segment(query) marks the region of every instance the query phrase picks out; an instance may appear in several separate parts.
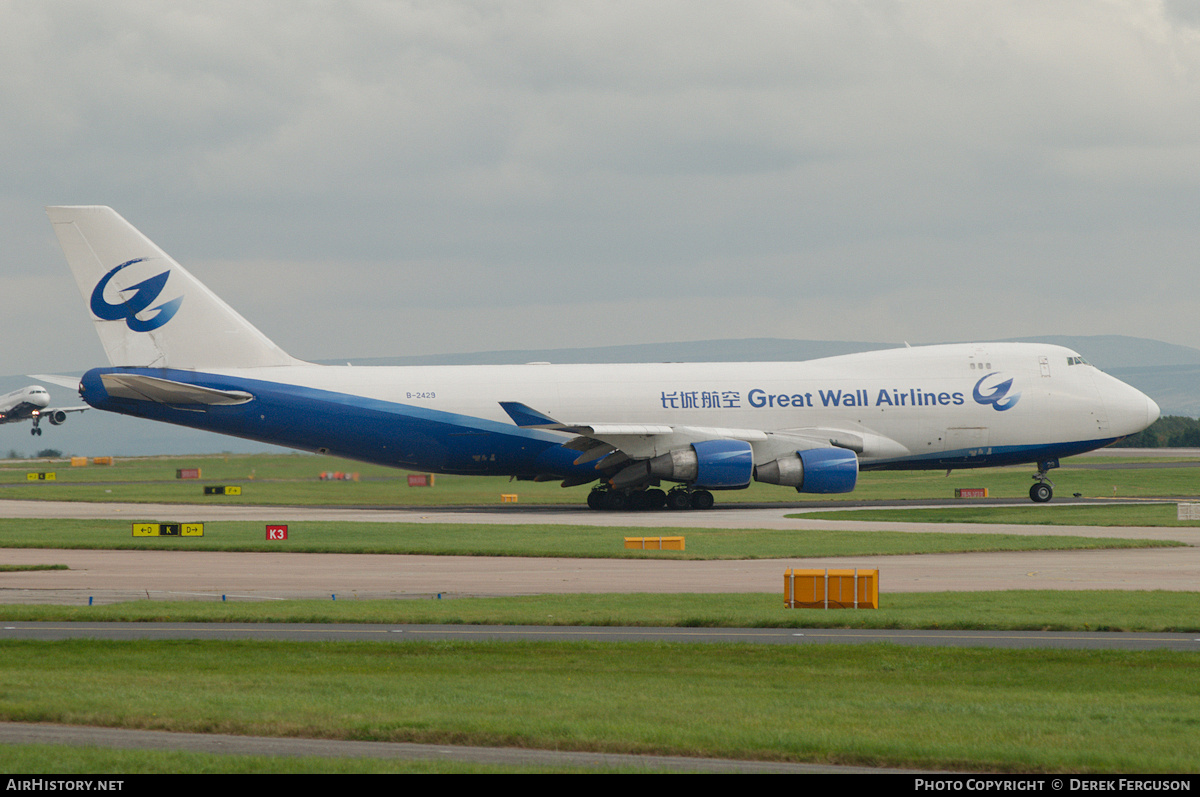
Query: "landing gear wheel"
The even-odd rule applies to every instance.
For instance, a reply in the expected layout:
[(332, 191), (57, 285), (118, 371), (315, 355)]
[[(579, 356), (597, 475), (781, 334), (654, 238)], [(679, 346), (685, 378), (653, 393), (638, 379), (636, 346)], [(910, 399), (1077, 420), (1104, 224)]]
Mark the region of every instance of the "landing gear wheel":
[(668, 508), (674, 510), (682, 510), (691, 508), (691, 498), (689, 493), (685, 490), (671, 490), (667, 495), (666, 503)]
[(1055, 460), (1038, 461), (1038, 473), (1032, 477), (1035, 481), (1029, 492), (1031, 500), (1037, 503), (1044, 503), (1050, 501), (1053, 495), (1053, 483), (1047, 476), (1048, 471), (1059, 466), (1059, 461)]
[(628, 499), (624, 492), (617, 490), (612, 490), (605, 493), (603, 501), (603, 509), (610, 511), (620, 511), (626, 509), (628, 504)]
[(663, 508), (666, 504), (667, 500), (667, 495), (662, 489), (652, 488), (646, 490), (644, 494), (646, 503), (645, 506), (646, 509), (655, 510)]
[(711, 509), (714, 504), (714, 497), (708, 490), (698, 490), (691, 493), (690, 504), (693, 509), (702, 510)]
[(605, 491), (594, 489), (588, 495), (587, 500), (587, 504), (590, 509), (598, 511), (604, 509), (604, 503)]

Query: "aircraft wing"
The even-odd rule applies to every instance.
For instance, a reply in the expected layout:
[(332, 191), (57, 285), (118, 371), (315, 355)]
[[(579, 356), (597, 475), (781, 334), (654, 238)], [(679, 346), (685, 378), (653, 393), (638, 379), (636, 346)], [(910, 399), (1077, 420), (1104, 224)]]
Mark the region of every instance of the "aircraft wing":
[[(565, 444), (566, 448), (583, 452), (574, 464), (581, 464), (599, 459), (613, 453), (623, 455), (620, 461), (646, 459), (695, 442), (714, 439), (731, 439), (749, 442), (767, 440), (767, 434), (761, 430), (650, 424), (575, 422), (560, 422), (523, 404), (515, 402), (501, 402), (502, 406), (517, 425), (523, 428), (534, 428), (565, 432), (576, 435), (575, 439)], [(606, 469), (619, 463), (614, 456), (597, 465), (597, 469)]]
[[(862, 454), (868, 448), (889, 448), (900, 444), (869, 432), (835, 428), (807, 427), (768, 432), (756, 429), (650, 424), (561, 422), (518, 402), (500, 402), (516, 425), (525, 428), (537, 428), (575, 434), (577, 438), (565, 444), (566, 448), (591, 453), (605, 445), (611, 450), (619, 449), (633, 459), (656, 456), (667, 450), (702, 440), (719, 439), (741, 440), (752, 444), (770, 441), (781, 444), (790, 451), (835, 447)], [(575, 463), (588, 462), (596, 456), (584, 456)]]
[(42, 420), (46, 420), (53, 426), (61, 425), (66, 421), (67, 413), (81, 412), (92, 408), (86, 406), (78, 406), (74, 407), (37, 408), (24, 412), (15, 415), (11, 413), (0, 413), (0, 423), (8, 423), (20, 421), (32, 421), (31, 435), (42, 435), (40, 424)]
[(581, 452), (574, 465), (596, 462), (595, 469), (614, 476), (610, 482), (615, 486), (644, 482), (665, 473), (690, 473), (690, 465), (667, 465), (663, 457), (671, 458), (674, 452), (696, 450), (696, 456), (684, 454), (693, 459), (701, 455), (701, 450), (714, 445), (720, 448), (711, 454), (718, 459), (742, 456), (746, 467), (763, 466), (812, 450), (842, 451), (836, 458), (845, 463), (861, 455), (892, 456), (909, 453), (906, 448), (894, 440), (863, 430), (812, 427), (773, 431), (755, 429), (653, 424), (562, 422), (518, 402), (500, 402), (517, 426), (563, 432), (576, 436), (563, 447)]

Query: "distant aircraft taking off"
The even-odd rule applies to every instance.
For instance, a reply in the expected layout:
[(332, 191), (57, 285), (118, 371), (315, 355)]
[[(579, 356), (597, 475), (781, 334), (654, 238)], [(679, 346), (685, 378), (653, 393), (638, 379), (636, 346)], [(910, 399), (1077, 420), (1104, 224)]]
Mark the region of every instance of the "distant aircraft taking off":
[[(440, 473), (502, 475), (574, 485), (600, 481), (587, 500), (593, 508), (710, 507), (713, 490), (742, 489), (755, 480), (818, 494), (853, 491), (860, 469), (953, 469), (1032, 463), (1038, 468), (1030, 495), (1034, 501), (1050, 501), (1053, 487), (1045, 475), (1063, 457), (1099, 448), (1145, 428), (1159, 417), (1159, 407), (1143, 393), (1095, 369), (1072, 350), (1045, 344), (991, 343), (913, 347), (796, 362), (394, 367), (318, 366), (290, 357), (109, 207), (49, 207), (47, 211), (113, 367), (88, 370), (78, 387), (85, 402), (94, 408), (399, 468)], [(669, 493), (657, 488), (663, 481), (677, 484)]]
[(90, 409), (86, 407), (49, 408), (50, 399), (47, 391), (41, 385), (32, 385), (0, 396), (0, 424), (27, 421), (32, 421), (31, 435), (41, 435), (43, 431), (40, 427), (41, 419), (47, 419), (51, 425), (57, 426), (64, 423), (69, 412), (78, 412)]

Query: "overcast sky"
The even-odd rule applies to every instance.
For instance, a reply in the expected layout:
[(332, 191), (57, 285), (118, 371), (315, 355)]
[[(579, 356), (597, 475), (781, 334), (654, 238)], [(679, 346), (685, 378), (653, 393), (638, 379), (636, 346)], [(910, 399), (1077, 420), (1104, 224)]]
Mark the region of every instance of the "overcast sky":
[(106, 204), (115, 208), (291, 354), (308, 359), (758, 337), (926, 342), (1069, 334), (1125, 334), (1200, 347), (1200, 12), (1192, 1), (1132, 0), (849, 2), (297, 2), (0, 2), (0, 329), (5, 339), (0, 374), (74, 370), (107, 364), (44, 212), (46, 204)]

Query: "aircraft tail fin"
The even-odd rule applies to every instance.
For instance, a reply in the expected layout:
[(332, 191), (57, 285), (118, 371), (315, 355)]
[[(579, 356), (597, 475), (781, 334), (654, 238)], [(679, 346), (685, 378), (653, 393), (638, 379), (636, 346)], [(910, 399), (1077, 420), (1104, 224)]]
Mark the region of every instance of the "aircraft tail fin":
[(103, 206), (65, 206), (46, 209), (81, 292), (88, 305), (109, 361), (113, 366), (191, 368), (200, 369), (289, 365), (298, 363), (111, 208)]

